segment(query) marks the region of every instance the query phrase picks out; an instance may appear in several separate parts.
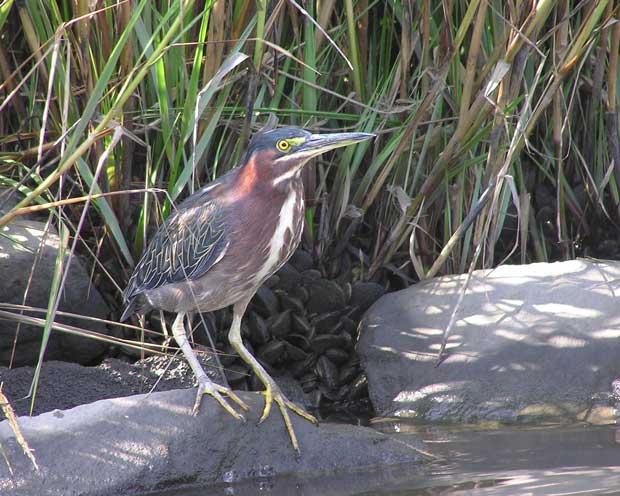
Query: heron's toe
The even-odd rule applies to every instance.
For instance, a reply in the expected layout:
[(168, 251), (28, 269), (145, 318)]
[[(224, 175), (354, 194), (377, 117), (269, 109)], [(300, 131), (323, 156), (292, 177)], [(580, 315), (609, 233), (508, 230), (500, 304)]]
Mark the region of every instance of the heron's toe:
[(248, 406), (229, 388), (215, 384), (211, 380), (206, 377), (198, 379), (198, 388), (195, 402), (192, 410), (193, 416), (198, 413), (202, 399), (205, 394), (211, 396), (230, 414), (238, 420), (245, 421), (245, 418), (231, 407), (231, 406), (222, 395), (225, 395), (229, 397), (243, 409), (248, 411)]
[(318, 420), (313, 416), (297, 405), (286, 398), (277, 385), (273, 384), (267, 384), (264, 392), (262, 393), (265, 397), (265, 406), (259, 422), (262, 422), (266, 419), (270, 412), (272, 401), (278, 405), (293, 447), (297, 454), (300, 454), (299, 446), (288, 411), (289, 410), (318, 426)]

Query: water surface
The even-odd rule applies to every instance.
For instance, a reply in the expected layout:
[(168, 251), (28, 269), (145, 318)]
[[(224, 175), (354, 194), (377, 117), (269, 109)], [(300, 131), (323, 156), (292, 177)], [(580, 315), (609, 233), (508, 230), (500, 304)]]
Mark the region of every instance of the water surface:
[(620, 494), (620, 426), (574, 426), (527, 428), (418, 427), (399, 422), (384, 421), (375, 424), (376, 428), (406, 442), (413, 437), (424, 440), (426, 449), (437, 458), (426, 466), (408, 465), (327, 476), (303, 477), (267, 477), (247, 482), (209, 487), (153, 493), (159, 496), (213, 496), (217, 495), (244, 496), (260, 494), (274, 496), (377, 496), (494, 495), (509, 496), (528, 495), (583, 496)]

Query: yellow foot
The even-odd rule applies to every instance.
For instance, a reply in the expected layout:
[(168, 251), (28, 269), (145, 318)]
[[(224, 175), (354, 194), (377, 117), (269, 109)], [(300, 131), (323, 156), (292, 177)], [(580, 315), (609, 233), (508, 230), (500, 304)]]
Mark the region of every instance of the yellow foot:
[(266, 384), (266, 389), (262, 393), (265, 397), (265, 406), (261, 417), (259, 423), (261, 423), (266, 419), (270, 412), (272, 402), (275, 401), (279, 407), (281, 413), (294, 450), (299, 455), (300, 451), (297, 439), (287, 409), (289, 409), (298, 415), (318, 426), (318, 422), (316, 418), (299, 407), (285, 397), (275, 382)]
[(197, 378), (198, 384), (198, 390), (194, 406), (192, 410), (192, 414), (195, 415), (198, 413), (203, 395), (207, 394), (211, 396), (229, 413), (234, 417), (239, 420), (245, 421), (245, 418), (240, 414), (235, 411), (223, 397), (222, 395), (226, 395), (245, 411), (249, 410), (249, 408), (231, 389), (214, 383), (207, 376)]

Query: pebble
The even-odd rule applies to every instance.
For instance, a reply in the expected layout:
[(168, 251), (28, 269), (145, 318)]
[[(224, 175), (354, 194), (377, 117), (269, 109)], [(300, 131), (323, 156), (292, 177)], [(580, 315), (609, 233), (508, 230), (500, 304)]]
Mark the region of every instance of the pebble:
[(307, 393), (311, 391), (317, 387), (318, 379), (315, 373), (311, 372), (303, 375), (299, 378), (299, 381), (303, 391)]
[(317, 409), (318, 409), (321, 404), (322, 398), (322, 394), (320, 390), (318, 389), (314, 389), (307, 393), (306, 395), (308, 402), (311, 406), (312, 408)]
[(296, 298), (281, 290), (277, 290), (276, 293), (280, 301), (280, 305), (283, 309), (292, 311), (292, 312), (297, 314), (304, 315), (306, 310), (303, 302), (298, 298)]
[(218, 357), (223, 367), (227, 367), (236, 362), (240, 358), (236, 352), (228, 342), (221, 349), (223, 350)]
[(292, 319), (292, 324), (294, 331), (300, 334), (307, 336), (311, 334), (312, 327), (308, 321), (304, 316), (293, 314)]
[(339, 311), (331, 312), (320, 314), (315, 317), (311, 319), (310, 323), (316, 330), (318, 334), (330, 333), (334, 333), (334, 327), (338, 325), (340, 322), (341, 315)]
[(309, 338), (303, 335), (297, 334), (290, 334), (286, 337), (286, 341), (292, 345), (297, 347), (307, 352), (311, 349), (311, 342)]
[(330, 388), (322, 384), (318, 386), (322, 394), (322, 397), (325, 398), (330, 401), (333, 402), (337, 401), (339, 398), (339, 391), (333, 388)]
[(346, 332), (341, 332), (336, 335), (339, 337), (343, 340), (343, 344), (342, 346), (347, 349), (352, 350), (354, 347), (354, 341), (352, 337)]
[(278, 272), (278, 274), (274, 274), (271, 276), (263, 283), (265, 287), (269, 288), (273, 288), (279, 285), (280, 281), (280, 277)]
[(335, 364), (324, 355), (323, 355), (318, 358), (315, 368), (317, 375), (320, 379), (330, 390), (335, 390), (338, 386), (338, 370)]
[(337, 348), (345, 346), (347, 342), (345, 338), (341, 335), (327, 334), (318, 335), (312, 340), (311, 345), (312, 348), (315, 352), (320, 354), (331, 348)]
[(340, 324), (341, 323), (343, 328), (346, 332), (352, 336), (353, 336), (357, 335), (357, 331), (358, 325), (354, 320), (346, 316), (342, 316), (340, 320)]
[(287, 310), (279, 314), (273, 315), (266, 321), (267, 327), (273, 336), (282, 337), (290, 333), (292, 329), (291, 316), (291, 311)]
[(341, 310), (346, 304), (344, 292), (338, 284), (331, 280), (318, 279), (310, 283), (309, 288), (310, 297), (307, 303), (307, 311), (310, 313), (323, 313)]
[(330, 348), (325, 351), (324, 355), (330, 359), (334, 364), (341, 365), (347, 362), (349, 358), (349, 353), (343, 349), (337, 348)]
[(315, 269), (310, 269), (306, 270), (301, 273), (303, 283), (309, 283), (313, 281), (318, 281), (323, 280), (322, 275), (320, 271)]
[(385, 293), (385, 288), (379, 283), (358, 281), (352, 284), (352, 292), (350, 301), (351, 305), (359, 307), (360, 311), (364, 312)]
[(259, 348), (257, 354), (257, 358), (259, 358), (265, 362), (271, 365), (275, 365), (283, 356), (286, 349), (285, 342), (278, 340), (273, 340), (268, 343), (264, 345)]
[(278, 275), (280, 279), (278, 286), (278, 288), (284, 292), (288, 293), (301, 283), (302, 277), (300, 273), (294, 266), (289, 263), (287, 263), (278, 271)]
[(304, 303), (308, 302), (309, 296), (309, 291), (304, 286), (300, 285), (298, 285), (291, 290), (291, 295), (292, 295), (297, 298)]
[(287, 365), (287, 369), (290, 374), (296, 379), (298, 379), (302, 376), (307, 372), (307, 367), (304, 361), (302, 360), (300, 361), (293, 362)]
[(305, 360), (308, 355), (304, 350), (294, 345), (289, 342), (285, 342), (285, 347), (287, 356), (290, 360), (294, 361), (298, 361)]
[(294, 268), (300, 272), (310, 269), (314, 268), (314, 262), (313, 258), (311, 254), (305, 250), (301, 249), (297, 249), (294, 253), (289, 260), (289, 262)]
[(259, 345), (267, 343), (271, 338), (271, 334), (269, 330), (268, 326), (266, 322), (260, 315), (253, 311), (249, 315), (248, 322), (248, 326), (250, 330), (250, 334), (249, 338), (255, 343)]
[(359, 373), (359, 367), (349, 366), (351, 365), (345, 365), (340, 369), (339, 376), (339, 381), (342, 385), (348, 383), (354, 379)]
[(252, 301), (257, 312), (258, 312), (264, 317), (266, 318), (279, 312), (279, 304), (278, 299), (274, 292), (269, 288), (262, 286), (258, 290)]
[(238, 362), (224, 368), (224, 373), (228, 382), (232, 384), (236, 384), (246, 379), (249, 375), (250, 367), (243, 362)]
[[(323, 414), (331, 409), (349, 411), (348, 415), (355, 415), (348, 410), (351, 406), (355, 409), (368, 404), (363, 400), (369, 387), (354, 350), (359, 320), (367, 308), (385, 293), (385, 288), (376, 282), (362, 281), (352, 282), (352, 274), (357, 272), (358, 258), (345, 253), (335, 261), (330, 261), (318, 271), (310, 251), (298, 249), (290, 260), (260, 288), (250, 303), (247, 314), (242, 323), (242, 335), (249, 350), (273, 377), (286, 372), (293, 381), (298, 381), (303, 391), (304, 402), (312, 408), (324, 407)], [(219, 348), (225, 354), (221, 357), (228, 381), (237, 389), (264, 390), (264, 385), (227, 344)], [(219, 341), (225, 343), (231, 319), (230, 309), (215, 312)], [(256, 348), (255, 356), (252, 347)]]

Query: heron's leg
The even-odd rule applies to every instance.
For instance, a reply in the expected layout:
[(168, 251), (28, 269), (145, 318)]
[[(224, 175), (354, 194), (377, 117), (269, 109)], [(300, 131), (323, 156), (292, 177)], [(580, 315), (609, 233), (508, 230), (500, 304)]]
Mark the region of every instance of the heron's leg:
[(294, 449), (299, 454), (299, 445), (288, 413), (287, 408), (311, 422), (318, 425), (316, 418), (303, 410), (285, 397), (274, 380), (254, 357), (249, 352), (242, 342), (241, 333), (241, 320), (249, 301), (244, 301), (234, 305), (233, 310), (233, 321), (229, 333), (229, 341), (231, 345), (245, 362), (249, 365), (257, 376), (265, 386), (265, 405), (263, 413), (259, 421), (262, 422), (266, 419), (270, 412), (272, 401), (275, 401), (278, 405), (283, 418)]
[(161, 323), (162, 331), (164, 335), (164, 341), (162, 344), (162, 349), (165, 353), (168, 349), (168, 347), (172, 338), (168, 331), (168, 328), (166, 323), (164, 314), (162, 310), (159, 310), (160, 321)]
[(209, 378), (203, 369), (188, 341), (183, 321), (186, 314), (178, 313), (172, 325), (172, 333), (179, 347), (189, 364), (195, 376), (198, 383), (198, 390), (195, 403), (192, 412), (194, 415), (198, 412), (203, 395), (208, 394), (214, 397), (222, 407), (237, 419), (244, 420), (243, 416), (235, 411), (222, 396), (223, 393), (245, 410), (248, 410), (248, 406), (229, 388), (214, 383)]

